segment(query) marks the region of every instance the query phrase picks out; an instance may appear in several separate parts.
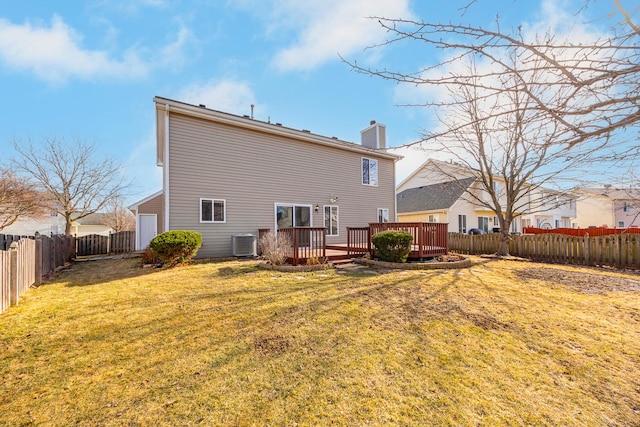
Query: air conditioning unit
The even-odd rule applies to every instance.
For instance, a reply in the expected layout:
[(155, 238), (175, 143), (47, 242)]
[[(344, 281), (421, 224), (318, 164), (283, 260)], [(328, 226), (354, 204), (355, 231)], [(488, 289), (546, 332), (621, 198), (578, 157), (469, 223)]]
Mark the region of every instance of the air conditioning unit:
[(240, 234), (232, 236), (232, 250), (233, 256), (246, 257), (253, 257), (257, 256), (257, 236), (250, 234)]

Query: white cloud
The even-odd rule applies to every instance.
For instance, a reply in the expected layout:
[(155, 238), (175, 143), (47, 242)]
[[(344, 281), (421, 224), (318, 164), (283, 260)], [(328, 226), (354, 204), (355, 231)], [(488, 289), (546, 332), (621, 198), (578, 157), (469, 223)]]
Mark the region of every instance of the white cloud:
[(52, 82), (62, 82), (71, 77), (86, 79), (97, 77), (137, 77), (146, 75), (148, 68), (132, 50), (124, 53), (122, 59), (114, 59), (105, 51), (89, 50), (82, 47), (82, 36), (72, 28), (65, 24), (59, 16), (54, 15), (50, 27), (28, 23), (21, 25), (14, 24), (4, 19), (0, 19), (0, 60), (9, 67), (18, 70), (28, 70), (44, 80)]
[(197, 40), (192, 31), (182, 25), (176, 34), (174, 40), (161, 49), (161, 53), (157, 55), (160, 60), (160, 65), (169, 66), (174, 69), (184, 66), (189, 60), (187, 49), (197, 43)]
[(250, 87), (247, 83), (230, 80), (213, 80), (202, 84), (194, 84), (184, 88), (180, 91), (176, 99), (188, 103), (196, 105), (204, 104), (209, 108), (217, 110), (242, 115), (251, 113), (250, 108), (251, 104), (256, 104), (254, 95)]
[(293, 0), (280, 0), (273, 6), (277, 12), (272, 18), (272, 29), (280, 26), (285, 29), (294, 28), (298, 31), (297, 41), (276, 54), (272, 64), (281, 71), (302, 70), (309, 70), (317, 67), (328, 61), (336, 60), (339, 54), (346, 56), (384, 40), (387, 34), (381, 28), (376, 20), (367, 18), (374, 16), (409, 19), (414, 17), (410, 10), (408, 0), (389, 1), (385, 0), (308, 0), (304, 2)]

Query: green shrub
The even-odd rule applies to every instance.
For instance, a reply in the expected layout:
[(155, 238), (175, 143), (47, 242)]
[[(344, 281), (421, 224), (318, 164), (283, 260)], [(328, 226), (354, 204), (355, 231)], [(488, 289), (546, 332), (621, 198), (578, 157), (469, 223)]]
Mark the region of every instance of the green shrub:
[(160, 234), (153, 238), (150, 243), (150, 247), (158, 258), (169, 265), (186, 262), (196, 255), (197, 251), (202, 245), (202, 238), (201, 234), (195, 231), (185, 230), (172, 230)]
[(411, 250), (411, 245), (413, 241), (412, 235), (406, 232), (400, 231), (384, 231), (374, 235), (372, 238), (372, 242), (376, 250), (376, 254), (380, 260), (390, 262), (398, 262), (402, 263), (407, 261), (408, 256)]

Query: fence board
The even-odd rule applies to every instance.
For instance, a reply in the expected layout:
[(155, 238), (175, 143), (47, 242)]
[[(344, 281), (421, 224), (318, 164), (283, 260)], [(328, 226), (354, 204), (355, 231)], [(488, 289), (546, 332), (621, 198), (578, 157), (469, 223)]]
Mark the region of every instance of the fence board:
[(119, 232), (110, 234), (109, 239), (109, 253), (132, 253), (135, 249), (135, 231), (123, 231)]

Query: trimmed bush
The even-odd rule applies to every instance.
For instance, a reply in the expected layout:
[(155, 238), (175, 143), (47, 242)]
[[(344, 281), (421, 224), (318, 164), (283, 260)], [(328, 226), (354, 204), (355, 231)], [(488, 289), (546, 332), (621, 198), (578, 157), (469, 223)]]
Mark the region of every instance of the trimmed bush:
[(413, 241), (412, 235), (406, 232), (400, 231), (384, 231), (374, 235), (372, 238), (372, 242), (376, 250), (376, 254), (381, 261), (401, 263), (406, 262), (411, 249), (411, 245)]
[(185, 262), (191, 259), (202, 245), (202, 238), (201, 234), (195, 231), (185, 230), (172, 230), (160, 234), (153, 238), (149, 245), (157, 257), (165, 263), (172, 265)]

